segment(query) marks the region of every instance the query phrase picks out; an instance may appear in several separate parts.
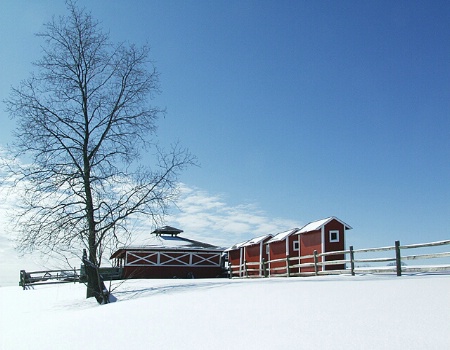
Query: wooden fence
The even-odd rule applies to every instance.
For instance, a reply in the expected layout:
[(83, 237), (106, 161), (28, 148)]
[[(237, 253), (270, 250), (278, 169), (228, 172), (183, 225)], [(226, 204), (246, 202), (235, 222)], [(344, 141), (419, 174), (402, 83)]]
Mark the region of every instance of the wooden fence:
[(79, 282), (80, 280), (80, 269), (74, 269), (62, 270), (52, 270), (38, 271), (28, 272), (24, 270), (20, 270), (20, 278), (19, 285), (26, 289), (29, 285), (40, 284), (40, 285), (47, 284), (54, 284), (58, 283)]
[[(36, 271), (31, 272), (23, 270), (20, 271), (20, 278), (19, 285), (25, 289), (32, 285), (54, 284), (72, 282), (87, 282), (85, 267), (82, 263), (81, 269), (54, 270)], [(123, 270), (122, 268), (114, 267), (99, 267), (98, 271), (103, 281), (114, 280), (122, 279)]]
[[(311, 255), (285, 258), (259, 262), (245, 262), (240, 265), (229, 265), (229, 277), (268, 277), (272, 276), (281, 277), (306, 276), (328, 275), (335, 274), (342, 274), (393, 273), (400, 277), (404, 273), (437, 272), (441, 272), (446, 271), (450, 273), (450, 263), (440, 265), (422, 266), (408, 266), (404, 261), (415, 261), (429, 259), (446, 258), (450, 257), (450, 252), (437, 252), (426, 254), (402, 255), (403, 251), (422, 248), (429, 248), (441, 246), (450, 246), (450, 240), (441, 241), (421, 244), (401, 245), (399, 241), (395, 241), (394, 246), (390, 246), (377, 248), (359, 249), (355, 249), (351, 245), (348, 250), (320, 253), (316, 251)], [(380, 256), (372, 258), (360, 257), (368, 253), (382, 253), (388, 256)], [(374, 267), (369, 265), (375, 263), (388, 264), (384, 266)]]

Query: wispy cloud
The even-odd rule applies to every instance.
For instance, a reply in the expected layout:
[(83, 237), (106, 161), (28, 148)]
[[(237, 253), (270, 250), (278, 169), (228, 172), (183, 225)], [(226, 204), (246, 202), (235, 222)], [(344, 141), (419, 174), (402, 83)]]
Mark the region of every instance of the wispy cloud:
[[(180, 184), (180, 197), (177, 205), (165, 219), (165, 224), (173, 226), (184, 230), (183, 237), (205, 242), (223, 247), (227, 247), (263, 234), (275, 234), (289, 228), (302, 226), (302, 222), (294, 221), (289, 219), (272, 217), (259, 208), (257, 204), (251, 203), (235, 205), (229, 204), (226, 195), (210, 193), (202, 189), (184, 184)], [(11, 179), (0, 169), (0, 252), (4, 258), (0, 263), (0, 285), (16, 284), (18, 271), (22, 269), (40, 270), (44, 268), (56, 268), (67, 267), (65, 261), (61, 260), (61, 256), (43, 256), (38, 252), (21, 257), (14, 248), (17, 237), (15, 230), (13, 216), (13, 210), (19, 203), (22, 186), (14, 186)], [(143, 244), (150, 243), (150, 233), (155, 228), (153, 223), (148, 220), (137, 219), (130, 221), (134, 238), (131, 244)], [(77, 266), (80, 262), (76, 254), (67, 257), (73, 266)], [(6, 155), (0, 146), (0, 154), (4, 159)], [(107, 260), (110, 255), (105, 254)]]
[[(290, 228), (303, 226), (301, 222), (286, 218), (273, 217), (262, 210), (254, 203), (248, 203), (236, 205), (228, 204), (226, 195), (210, 193), (200, 188), (180, 183), (180, 196), (176, 207), (172, 208), (171, 213), (165, 219), (165, 224), (184, 230), (183, 236), (189, 238), (225, 247), (265, 234), (275, 234)], [(12, 208), (17, 204), (20, 189), (16, 188), (6, 196), (5, 181), (5, 174), (1, 174), (3, 179), (3, 186), (0, 185), (0, 189), (3, 199), (0, 203), (0, 235), (14, 240), (15, 236), (6, 219)], [(131, 244), (146, 244), (150, 236), (150, 232), (155, 228), (150, 221), (141, 219), (129, 220), (133, 225), (134, 238)], [(3, 157), (6, 157), (0, 148)]]
[(225, 196), (215, 194), (211, 194), (201, 189), (189, 186), (185, 184), (180, 184), (181, 194), (177, 206), (177, 210), (174, 210), (172, 215), (166, 218), (166, 224), (184, 229), (186, 237), (203, 241), (223, 246), (229, 246), (242, 241), (264, 234), (275, 234), (290, 228), (302, 226), (300, 222), (289, 219), (272, 217), (263, 211), (255, 204), (249, 204), (231, 205), (226, 202)]
[[(165, 219), (165, 224), (182, 229), (184, 237), (225, 247), (265, 234), (275, 234), (290, 228), (302, 226), (302, 222), (284, 218), (272, 217), (259, 208), (256, 204), (248, 204), (232, 205), (227, 203), (225, 195), (212, 194), (199, 188), (189, 186), (185, 184), (180, 184), (180, 197), (177, 205)], [(18, 199), (17, 192), (9, 192), (0, 205), (0, 223), (2, 227), (0, 231), (0, 236), (7, 237), (13, 241), (16, 237), (11, 224), (7, 218)], [(135, 233), (131, 244), (136, 245), (146, 244), (150, 237), (150, 233), (155, 227), (147, 220), (141, 219), (132, 222), (134, 226), (131, 230)], [(3, 195), (6, 194), (3, 188)]]

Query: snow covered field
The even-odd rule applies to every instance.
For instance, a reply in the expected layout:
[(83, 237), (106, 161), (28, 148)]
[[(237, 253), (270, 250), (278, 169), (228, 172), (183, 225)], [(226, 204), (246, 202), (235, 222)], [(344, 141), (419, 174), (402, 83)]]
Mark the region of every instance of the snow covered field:
[(25, 292), (19, 287), (0, 287), (0, 349), (235, 349), (450, 349), (450, 276), (440, 275), (418, 276), (336, 276), (301, 278), (281, 278), (246, 280), (213, 279), (203, 280), (130, 280), (118, 286), (114, 292), (117, 302), (100, 306), (93, 298), (85, 300), (85, 285), (73, 284), (39, 286)]

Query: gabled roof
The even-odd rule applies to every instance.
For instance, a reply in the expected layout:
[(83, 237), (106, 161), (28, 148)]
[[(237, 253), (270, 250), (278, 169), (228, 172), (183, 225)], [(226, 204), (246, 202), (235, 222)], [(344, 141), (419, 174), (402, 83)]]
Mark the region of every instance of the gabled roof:
[(243, 246), (248, 246), (256, 244), (258, 244), (263, 241), (269, 238), (273, 237), (273, 235), (269, 234), (265, 234), (267, 235), (260, 236), (252, 239), (244, 243)]
[(248, 241), (249, 240), (245, 241), (235, 244), (232, 246), (224, 250), (226, 251), (223, 252), (227, 252), (233, 250), (238, 249), (244, 246)]
[(338, 221), (340, 223), (344, 226), (346, 230), (352, 229), (352, 227), (348, 225), (344, 222), (340, 220), (333, 216), (327, 218), (316, 221), (309, 223), (300, 229), (297, 233), (305, 233), (318, 230), (320, 229), (331, 221), (334, 220)]
[(296, 228), (291, 229), (277, 234), (266, 243), (270, 243), (284, 240), (285, 238), (290, 236), (294, 234), (305, 233), (315, 231), (321, 229), (325, 225), (329, 223), (330, 221), (335, 220), (344, 225), (346, 230), (352, 229), (352, 227), (339, 219), (333, 216), (327, 218), (312, 222), (304, 226), (300, 229)]
[(277, 234), (266, 243), (270, 243), (284, 240), (285, 238), (290, 236), (295, 233), (299, 230), (298, 228), (294, 228), (289, 230), (281, 232)]

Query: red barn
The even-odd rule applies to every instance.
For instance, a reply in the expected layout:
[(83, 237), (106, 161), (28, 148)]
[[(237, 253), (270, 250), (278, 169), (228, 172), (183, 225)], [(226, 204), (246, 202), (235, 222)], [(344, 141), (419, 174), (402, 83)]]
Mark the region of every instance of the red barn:
[(265, 243), (273, 237), (271, 234), (266, 235), (262, 236), (249, 240), (243, 246), (243, 250), (244, 260), (246, 264), (247, 276), (263, 276), (262, 262), (268, 260), (268, 254), (266, 248)]
[(152, 232), (155, 236), (152, 238), (159, 244), (136, 247), (125, 247), (118, 250), (110, 257), (115, 260), (115, 266), (123, 267), (123, 278), (210, 278), (220, 276), (223, 271), (223, 261), (222, 259), (223, 249), (212, 245), (180, 237), (179, 234), (184, 231), (169, 226), (165, 226)]
[[(324, 219), (312, 222), (306, 225), (297, 232), (300, 243), (299, 256), (312, 255), (315, 249), (319, 253), (321, 253), (345, 250), (345, 231), (351, 229), (352, 227), (335, 217), (329, 217)], [(321, 261), (344, 260), (344, 254), (322, 257)], [(344, 269), (345, 265), (330, 265), (326, 266), (322, 266), (322, 270), (329, 270)], [(315, 270), (312, 266), (307, 268), (302, 268), (300, 272), (311, 272)], [(313, 258), (309, 259), (302, 259), (301, 263), (313, 262)]]
[(262, 236), (236, 244), (224, 251), (228, 254), (228, 262), (231, 267), (232, 273), (234, 277), (255, 276), (263, 276), (262, 262), (268, 260), (268, 255), (265, 248), (265, 243), (273, 236), (270, 234)]
[[(328, 218), (312, 222), (306, 225), (300, 229), (296, 228), (282, 232), (276, 235), (266, 243), (268, 247), (269, 255), (269, 275), (284, 275), (288, 273), (288, 266), (287, 257), (292, 258), (310, 255), (316, 250), (318, 254), (327, 252), (340, 251), (345, 250), (345, 231), (351, 229), (350, 226), (335, 217), (328, 217)], [(306, 272), (314, 272), (314, 267), (292, 268), (290, 265), (296, 265), (300, 263), (314, 263), (313, 257), (299, 260), (290, 260), (289, 265), (289, 273), (294, 274)], [(344, 254), (322, 257), (321, 261), (344, 260)], [(330, 270), (345, 269), (344, 264), (334, 265), (322, 266), (320, 270)]]
[(225, 250), (228, 256), (228, 263), (230, 267), (230, 271), (231, 275), (230, 277), (241, 277), (245, 276), (244, 267), (244, 256), (243, 249), (244, 251), (243, 245), (248, 241), (243, 241), (245, 242), (238, 243), (232, 246)]
[[(270, 262), (268, 268), (270, 276), (275, 275), (288, 274), (286, 257), (298, 256), (299, 245), (298, 244), (298, 235), (295, 233), (300, 229), (294, 228), (289, 230), (281, 232), (277, 234), (272, 238), (268, 240), (266, 244), (268, 252), (268, 258)], [(299, 271), (290, 271), (294, 273)]]

